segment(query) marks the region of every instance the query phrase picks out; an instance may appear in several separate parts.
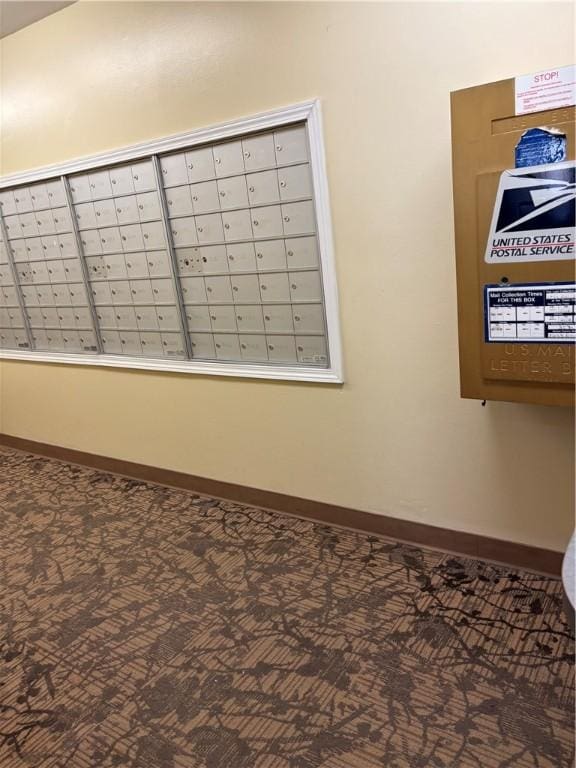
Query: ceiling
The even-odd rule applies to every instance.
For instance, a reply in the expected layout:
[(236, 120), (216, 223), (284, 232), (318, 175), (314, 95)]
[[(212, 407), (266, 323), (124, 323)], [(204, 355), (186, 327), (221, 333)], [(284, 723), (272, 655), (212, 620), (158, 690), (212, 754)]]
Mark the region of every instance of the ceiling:
[(58, 11), (67, 6), (72, 4), (74, 0), (66, 2), (53, 2), (45, 0), (40, 1), (24, 0), (2, 0), (0, 3), (0, 38), (5, 37), (37, 21)]

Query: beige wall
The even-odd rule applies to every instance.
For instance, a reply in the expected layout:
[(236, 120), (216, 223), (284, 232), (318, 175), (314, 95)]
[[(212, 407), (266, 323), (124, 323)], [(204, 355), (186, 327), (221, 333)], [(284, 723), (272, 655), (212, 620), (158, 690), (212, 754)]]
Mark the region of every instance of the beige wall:
[(571, 529), (573, 504), (573, 424), (569, 410), (496, 403), (486, 406), (459, 399), (450, 167), (449, 91), (568, 62), (573, 58), (573, 12), (570, 4), (528, 3), (465, 3), (429, 4), (262, 3), (258, 4), (79, 3), (3, 41), (2, 173), (13, 172), (254, 113), (317, 96), (322, 98), (339, 283), (347, 381), (343, 388), (9, 362), (2, 365), (2, 429), (9, 434), (501, 538), (561, 549)]

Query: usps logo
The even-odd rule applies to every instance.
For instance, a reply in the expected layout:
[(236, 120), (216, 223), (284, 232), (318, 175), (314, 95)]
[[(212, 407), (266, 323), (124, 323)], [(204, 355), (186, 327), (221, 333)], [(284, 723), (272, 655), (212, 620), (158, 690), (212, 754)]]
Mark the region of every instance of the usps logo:
[(575, 259), (576, 162), (566, 162), (504, 171), (500, 179), (485, 256), (486, 263), (502, 263)]

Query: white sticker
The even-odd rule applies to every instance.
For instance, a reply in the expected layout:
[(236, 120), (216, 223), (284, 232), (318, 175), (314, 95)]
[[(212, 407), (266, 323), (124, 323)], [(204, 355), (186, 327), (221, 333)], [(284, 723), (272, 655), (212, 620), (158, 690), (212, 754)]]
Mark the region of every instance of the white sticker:
[(563, 260), (575, 259), (575, 245), (576, 161), (534, 167), (506, 170), (501, 175), (484, 259), (488, 263), (504, 263)]
[(507, 286), (485, 286), (484, 306), (485, 310), (485, 342), (505, 341), (510, 342), (570, 343), (576, 341), (576, 284), (572, 283), (562, 284), (526, 284)]
[(571, 106), (576, 105), (576, 65), (571, 65), (563, 67), (541, 71), (536, 73), (515, 78), (515, 114), (519, 115)]

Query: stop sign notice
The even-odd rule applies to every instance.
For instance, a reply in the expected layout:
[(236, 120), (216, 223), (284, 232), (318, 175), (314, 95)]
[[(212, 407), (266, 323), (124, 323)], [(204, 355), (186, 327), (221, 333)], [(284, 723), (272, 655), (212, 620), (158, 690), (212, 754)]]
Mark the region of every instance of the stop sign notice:
[(558, 108), (571, 106), (576, 104), (576, 66), (572, 65), (542, 71), (528, 75), (520, 76), (515, 79), (515, 114), (519, 115)]

